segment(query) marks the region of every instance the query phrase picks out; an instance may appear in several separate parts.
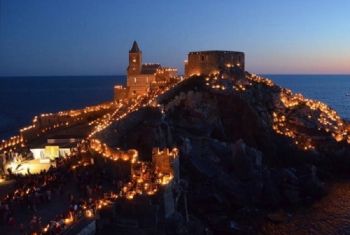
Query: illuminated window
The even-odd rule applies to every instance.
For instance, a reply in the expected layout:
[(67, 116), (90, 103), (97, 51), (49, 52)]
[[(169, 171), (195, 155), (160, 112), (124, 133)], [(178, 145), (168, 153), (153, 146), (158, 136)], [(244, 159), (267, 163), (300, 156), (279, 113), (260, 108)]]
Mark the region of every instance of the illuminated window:
[(133, 63), (136, 63), (136, 59), (134, 57), (132, 60)]
[(137, 82), (137, 78), (135, 76), (134, 81), (135, 84)]

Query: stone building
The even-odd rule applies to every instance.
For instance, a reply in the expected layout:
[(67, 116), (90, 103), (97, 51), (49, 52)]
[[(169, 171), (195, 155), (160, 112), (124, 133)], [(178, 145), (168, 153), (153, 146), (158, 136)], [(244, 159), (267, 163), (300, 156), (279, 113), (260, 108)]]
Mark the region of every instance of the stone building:
[(232, 70), (236, 70), (238, 72), (245, 72), (245, 56), (243, 52), (227, 51), (219, 51), (215, 50), (213, 51), (202, 51), (190, 52), (188, 55), (188, 60), (185, 61), (185, 76), (189, 77), (193, 75), (207, 75), (215, 73), (222, 71), (226, 69)]
[(127, 70), (127, 82), (126, 87), (116, 86), (114, 90), (116, 100), (124, 98), (131, 97), (137, 95), (143, 95), (153, 88), (158, 87), (165, 84), (173, 79), (177, 78), (177, 68), (163, 67), (159, 64), (154, 63), (150, 63), (142, 64), (142, 52), (139, 47), (136, 41), (134, 41), (132, 47), (129, 52), (129, 64)]
[(176, 149), (171, 150), (171, 151), (167, 148), (166, 148), (162, 150), (159, 148), (153, 148), (152, 151), (152, 162), (156, 170), (156, 171), (160, 172), (165, 175), (173, 175), (176, 181), (178, 180), (179, 176), (179, 165), (178, 150)]

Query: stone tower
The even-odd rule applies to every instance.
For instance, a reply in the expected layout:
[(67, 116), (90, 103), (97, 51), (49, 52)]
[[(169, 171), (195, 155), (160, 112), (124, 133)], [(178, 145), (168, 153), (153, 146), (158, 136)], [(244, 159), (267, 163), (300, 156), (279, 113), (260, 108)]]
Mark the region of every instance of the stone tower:
[(140, 50), (136, 41), (134, 41), (132, 47), (129, 52), (129, 65), (127, 69), (128, 75), (128, 76), (133, 75), (137, 75), (141, 73), (142, 61), (142, 51)]

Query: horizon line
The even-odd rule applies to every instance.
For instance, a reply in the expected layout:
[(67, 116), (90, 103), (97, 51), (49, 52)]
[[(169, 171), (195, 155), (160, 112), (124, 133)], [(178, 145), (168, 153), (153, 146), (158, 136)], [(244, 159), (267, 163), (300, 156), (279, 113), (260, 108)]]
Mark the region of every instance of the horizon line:
[[(102, 74), (98, 75), (14, 75), (4, 76), (0, 75), (0, 78), (11, 78), (38, 77), (94, 77), (98, 76), (103, 77), (101, 76), (107, 77), (111, 77), (115, 76), (119, 77), (124, 76), (128, 76), (125, 74), (113, 74), (105, 75)], [(303, 75), (316, 76), (335, 76), (333, 75), (342, 76), (350, 76), (350, 73), (257, 73), (255, 74), (262, 75), (284, 75), (282, 76), (289, 75), (295, 75), (299, 76)], [(184, 75), (179, 75), (182, 76)]]

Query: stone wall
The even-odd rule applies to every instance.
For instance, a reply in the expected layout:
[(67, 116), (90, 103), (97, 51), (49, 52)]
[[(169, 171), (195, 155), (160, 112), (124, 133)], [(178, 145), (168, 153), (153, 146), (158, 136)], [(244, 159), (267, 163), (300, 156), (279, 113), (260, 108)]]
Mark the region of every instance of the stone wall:
[(213, 73), (217, 73), (227, 68), (228, 69), (236, 68), (237, 69), (243, 71), (245, 70), (245, 56), (243, 52), (225, 51), (201, 51), (197, 52), (190, 52), (188, 55), (188, 59), (185, 63), (185, 76), (188, 77), (194, 75), (208, 75)]
[(153, 74), (141, 74), (137, 75), (128, 75), (127, 84), (127, 86), (131, 95), (135, 94), (136, 95), (142, 95), (146, 93), (150, 87), (150, 84), (155, 81), (155, 75)]

